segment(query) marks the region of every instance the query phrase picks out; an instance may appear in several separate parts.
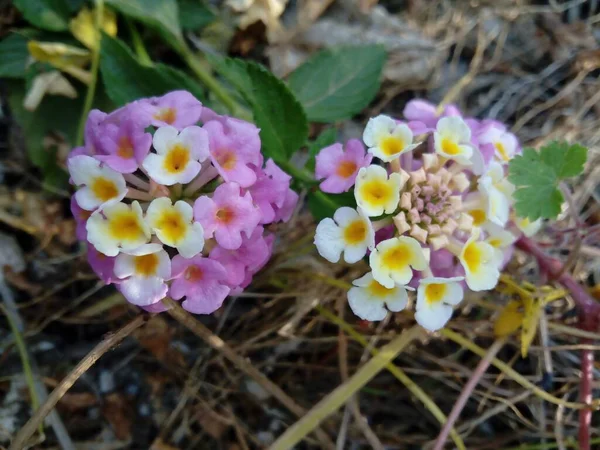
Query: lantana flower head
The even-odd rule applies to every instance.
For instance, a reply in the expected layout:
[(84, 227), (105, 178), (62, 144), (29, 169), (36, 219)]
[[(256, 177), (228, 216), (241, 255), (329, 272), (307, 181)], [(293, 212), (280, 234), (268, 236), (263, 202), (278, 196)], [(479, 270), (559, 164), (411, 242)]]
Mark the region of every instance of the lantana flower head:
[[(363, 142), (374, 159), (358, 170), (353, 180), (345, 180), (346, 186), (353, 191), (356, 208), (346, 206), (337, 210), (332, 218), (325, 218), (318, 224), (314, 240), (319, 254), (331, 262), (339, 262), (343, 253), (345, 263), (352, 264), (363, 258), (371, 266), (366, 275), (355, 281), (348, 294), (350, 308), (364, 320), (382, 320), (389, 313), (414, 305), (416, 321), (427, 330), (434, 331), (443, 327), (451, 317), (453, 308), (461, 302), (465, 292), (493, 289), (520, 233), (531, 235), (539, 229), (541, 222), (529, 223), (516, 218), (512, 209), (514, 186), (507, 180), (507, 164), (521, 149), (516, 137), (500, 122), (466, 117), (454, 106), (438, 107), (422, 100), (413, 100), (405, 107), (403, 117), (378, 116), (369, 120), (363, 133)], [(320, 151), (315, 160), (339, 161), (342, 144), (335, 144)], [(352, 246), (349, 237), (361, 235), (360, 247)], [(375, 236), (375, 242), (366, 239), (367, 230)], [(316, 179), (323, 179), (322, 170), (316, 170)], [(416, 298), (411, 302), (411, 289), (416, 289)], [(355, 228), (350, 228), (348, 223), (357, 223)], [(349, 233), (351, 229), (362, 232)]]
[(71, 209), (77, 224), (77, 237), (88, 244), (88, 260), (92, 268), (105, 283), (115, 285), (129, 302), (151, 312), (165, 311), (163, 300), (167, 295), (182, 302), (182, 306), (190, 312), (207, 315), (219, 308), (228, 295), (241, 292), (271, 257), (274, 236), (264, 227), (289, 219), (296, 206), (298, 195), (290, 189), (291, 178), (270, 159), (264, 166), (258, 127), (250, 123), (214, 113), (206, 108), (188, 91), (175, 91), (160, 97), (141, 99), (128, 104), (109, 114), (97, 110), (91, 111), (86, 124), (84, 146), (73, 150), (67, 161), (71, 181), (76, 189), (71, 202)]

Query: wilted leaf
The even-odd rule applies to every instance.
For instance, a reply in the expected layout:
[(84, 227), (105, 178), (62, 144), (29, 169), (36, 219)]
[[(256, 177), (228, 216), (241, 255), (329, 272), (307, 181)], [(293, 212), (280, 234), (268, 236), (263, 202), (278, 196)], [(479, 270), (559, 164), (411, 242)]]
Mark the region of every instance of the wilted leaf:
[(117, 393), (110, 393), (104, 399), (102, 409), (103, 417), (109, 422), (112, 427), (116, 437), (120, 440), (128, 440), (131, 436), (131, 430), (134, 416), (130, 402), (121, 395)]
[(164, 94), (173, 90), (182, 89), (188, 90), (197, 97), (202, 100), (204, 96), (204, 91), (195, 81), (182, 72), (162, 64), (156, 64), (152, 66), (145, 66), (139, 63), (130, 50), (119, 40), (104, 36), (102, 43), (102, 49), (100, 59), (100, 69), (107, 94), (116, 105), (120, 106), (143, 97), (156, 96)]
[(345, 47), (325, 50), (316, 54), (291, 74), (288, 81), (291, 89), (295, 94), (303, 106), (310, 121), (321, 122), (332, 122), (349, 118), (363, 110), (368, 105), (378, 92), (381, 82), (383, 66), (386, 59), (386, 51), (382, 46), (372, 45), (368, 46)]
[(523, 358), (527, 356), (529, 348), (536, 334), (542, 309), (544, 307), (544, 303), (543, 299), (537, 296), (531, 296), (531, 297), (523, 299), (524, 309), (521, 336), (521, 353)]
[(58, 42), (40, 42), (31, 40), (27, 43), (29, 52), (34, 59), (40, 62), (47, 63), (77, 78), (86, 84), (89, 84), (91, 75), (82, 68), (90, 62), (91, 55), (88, 50)]
[(288, 0), (227, 0), (227, 5), (235, 12), (242, 14), (239, 20), (239, 28), (244, 29), (260, 20), (266, 26), (268, 34), (272, 34), (277, 32), (281, 28), (281, 24), (279, 18), (283, 13)]
[(67, 79), (58, 71), (53, 71), (38, 75), (33, 81), (23, 103), (24, 108), (29, 111), (35, 111), (45, 95), (58, 95), (70, 98), (77, 98), (77, 92)]
[(494, 324), (494, 335), (497, 337), (503, 337), (511, 335), (521, 327), (523, 320), (523, 312), (522, 303), (516, 300), (512, 300), (504, 307)]
[[(87, 8), (83, 8), (76, 17), (71, 20), (69, 24), (69, 28), (76, 39), (91, 50), (95, 50), (101, 37), (96, 30), (95, 19), (95, 11)], [(117, 33), (117, 24), (115, 12), (107, 9), (103, 9), (102, 31), (113, 38)]]

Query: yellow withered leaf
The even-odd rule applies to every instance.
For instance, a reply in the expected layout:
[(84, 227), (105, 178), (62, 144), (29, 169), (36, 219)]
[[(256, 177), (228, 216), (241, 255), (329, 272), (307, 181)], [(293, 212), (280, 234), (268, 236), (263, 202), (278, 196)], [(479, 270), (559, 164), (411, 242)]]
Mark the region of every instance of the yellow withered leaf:
[(517, 300), (510, 300), (501, 312), (494, 324), (494, 333), (496, 337), (503, 337), (511, 335), (521, 327), (524, 315), (521, 301)]
[(41, 42), (32, 40), (28, 42), (28, 49), (30, 54), (35, 60), (48, 63), (57, 68), (62, 69), (69, 67), (82, 67), (89, 63), (91, 54), (88, 50), (58, 42)]
[(543, 298), (533, 295), (533, 296), (522, 298), (524, 309), (521, 334), (521, 353), (523, 358), (527, 356), (529, 348), (535, 336), (537, 330), (542, 309), (545, 303)]
[[(74, 37), (91, 50), (97, 49), (100, 37), (97, 32), (95, 21), (95, 11), (87, 8), (83, 8), (76, 17), (71, 20), (69, 24), (69, 28)], [(101, 27), (104, 32), (109, 35), (114, 37), (117, 33), (117, 19), (114, 12), (104, 8)]]

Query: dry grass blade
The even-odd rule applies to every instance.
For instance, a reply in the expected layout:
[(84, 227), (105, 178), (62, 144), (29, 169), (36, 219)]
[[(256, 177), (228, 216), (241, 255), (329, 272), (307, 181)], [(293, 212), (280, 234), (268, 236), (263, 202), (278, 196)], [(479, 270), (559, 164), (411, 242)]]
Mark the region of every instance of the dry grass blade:
[(286, 450), (292, 448), (319, 425), (326, 418), (338, 409), (352, 396), (375, 376), (405, 348), (421, 334), (422, 330), (418, 327), (413, 327), (404, 332), (382, 348), (375, 356), (362, 367), (346, 382), (340, 385), (318, 403), (300, 420), (292, 426), (269, 447), (270, 450)]
[[(187, 312), (177, 303), (171, 299), (167, 298), (162, 301), (169, 308), (168, 313), (175, 319), (204, 341), (234, 364), (237, 368), (250, 377), (278, 400), (284, 406), (298, 417), (302, 417), (305, 413), (305, 410), (286, 394), (283, 390), (264, 375), (249, 362), (237, 353), (220, 338), (213, 333), (201, 323)], [(320, 441), (324, 448), (335, 448), (335, 446), (324, 431), (318, 429), (315, 434)]]
[(146, 322), (148, 316), (144, 315), (139, 315), (116, 332), (109, 335), (94, 348), (67, 376), (54, 390), (49, 396), (45, 403), (39, 408), (15, 437), (8, 450), (21, 450), (26, 447), (26, 442), (32, 435), (36, 429), (64, 395), (83, 374), (93, 365), (97, 362), (99, 358)]

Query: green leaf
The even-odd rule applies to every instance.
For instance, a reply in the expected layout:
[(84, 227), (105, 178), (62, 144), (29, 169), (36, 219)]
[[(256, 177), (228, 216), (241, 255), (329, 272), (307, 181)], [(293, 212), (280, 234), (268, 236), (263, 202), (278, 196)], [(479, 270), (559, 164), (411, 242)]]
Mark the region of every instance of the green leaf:
[[(33, 164), (41, 169), (46, 184), (58, 187), (65, 187), (68, 177), (65, 171), (60, 166), (55, 149), (46, 149), (43, 142), (45, 136), (51, 134), (58, 135), (65, 139), (70, 148), (74, 146), (85, 95), (84, 87), (81, 88), (76, 99), (72, 99), (56, 96), (45, 96), (35, 112), (26, 111), (23, 107), (23, 102), (26, 93), (25, 84), (21, 81), (9, 81), (8, 86), (8, 100), (12, 116), (22, 129), (22, 134), (24, 138), (28, 157)], [(106, 110), (113, 109), (100, 89), (94, 101), (94, 107)]]
[(255, 63), (247, 63), (248, 75), (252, 85), (252, 90), (248, 97), (252, 106), (255, 122), (261, 130), (262, 145), (265, 156), (272, 157), (275, 161), (282, 160), (287, 161), (305, 142), (308, 136), (308, 125), (305, 113), (301, 105), (284, 83), (265, 68)]
[(509, 163), (509, 181), (515, 185), (517, 189), (513, 195), (515, 202), (515, 208), (517, 215), (533, 220), (540, 218), (554, 218), (559, 214), (563, 200), (562, 194), (558, 188), (559, 184), (563, 179), (581, 174), (587, 155), (587, 149), (577, 144), (571, 145), (565, 143), (553, 142), (543, 147), (539, 153), (531, 148), (524, 149), (523, 154), (515, 156)]
[(314, 172), (315, 168), (315, 157), (322, 149), (335, 143), (337, 139), (337, 130), (334, 128), (328, 128), (322, 132), (317, 138), (308, 145), (308, 154), (309, 158), (306, 164), (306, 168)]
[(336, 210), (343, 206), (347, 206), (356, 208), (356, 202), (354, 196), (354, 190), (352, 189), (351, 191), (340, 194), (327, 194), (320, 191), (312, 191), (308, 193), (308, 206), (315, 220), (321, 220), (328, 217), (332, 217)]
[(570, 145), (565, 142), (554, 141), (542, 148), (541, 155), (542, 161), (548, 166), (553, 168), (558, 178), (562, 179), (575, 176), (582, 173), (587, 156), (587, 148), (577, 144)]
[(26, 66), (29, 54), (27, 47), (28, 38), (19, 34), (12, 34), (0, 41), (0, 77), (7, 78), (24, 78)]
[(68, 29), (68, 22), (71, 11), (71, 6), (67, 0), (14, 0), (14, 4), (21, 12), (27, 21), (40, 28), (51, 31), (64, 31)]
[(257, 63), (228, 58), (220, 58), (213, 55), (209, 59), (218, 72), (226, 78), (239, 92), (251, 107), (256, 125), (261, 129), (262, 148), (264, 155), (280, 163), (287, 163), (292, 154), (296, 152), (306, 141), (308, 134), (308, 124), (303, 108), (284, 82), (278, 78), (265, 68)]
[(186, 89), (200, 99), (204, 98), (204, 92), (200, 86), (183, 72), (162, 64), (156, 64), (152, 66), (145, 66), (139, 63), (131, 51), (121, 41), (103, 35), (100, 63), (100, 69), (104, 85), (109, 98), (118, 106), (143, 97), (156, 96), (161, 95), (173, 90)]
[(179, 21), (182, 29), (186, 31), (191, 30), (198, 30), (210, 24), (216, 20), (217, 16), (214, 11), (200, 0), (179, 0)]
[(179, 41), (183, 41), (179, 19), (179, 12), (176, 0), (106, 0), (106, 3), (125, 15), (140, 21), (170, 36), (175, 38)]
[(332, 122), (349, 118), (358, 113), (370, 103), (379, 90), (382, 72), (386, 57), (385, 49), (381, 46), (375, 45), (364, 46), (344, 47), (322, 51), (316, 54), (291, 74), (288, 81), (290, 87), (305, 108), (309, 120), (317, 122)]

